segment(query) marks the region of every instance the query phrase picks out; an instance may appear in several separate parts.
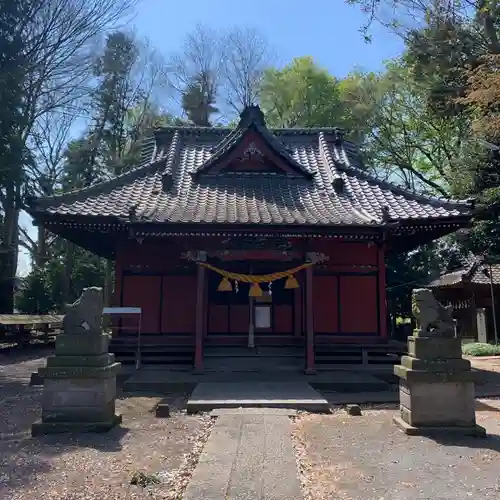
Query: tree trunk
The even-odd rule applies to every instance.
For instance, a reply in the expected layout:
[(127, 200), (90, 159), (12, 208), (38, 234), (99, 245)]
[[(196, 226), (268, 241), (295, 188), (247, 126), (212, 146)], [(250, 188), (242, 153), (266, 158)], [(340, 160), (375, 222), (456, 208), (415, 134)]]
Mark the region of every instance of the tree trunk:
[(38, 226), (38, 232), (36, 253), (35, 260), (35, 267), (40, 270), (45, 265), (46, 259), (46, 242), (47, 234), (43, 225), (40, 223)]
[(14, 302), (15, 282), (17, 269), (18, 247), (19, 238), (18, 229), (19, 211), (17, 207), (16, 200), (19, 189), (14, 183), (10, 183), (5, 188), (5, 201), (3, 205), (4, 213), (4, 223), (0, 233), (0, 313), (13, 313), (14, 309)]
[(64, 312), (66, 304), (73, 302), (73, 292), (71, 288), (71, 275), (73, 270), (74, 260), (75, 246), (72, 242), (66, 241), (66, 251), (64, 261), (64, 272), (62, 278), (62, 287), (63, 293), (62, 302), (62, 312)]

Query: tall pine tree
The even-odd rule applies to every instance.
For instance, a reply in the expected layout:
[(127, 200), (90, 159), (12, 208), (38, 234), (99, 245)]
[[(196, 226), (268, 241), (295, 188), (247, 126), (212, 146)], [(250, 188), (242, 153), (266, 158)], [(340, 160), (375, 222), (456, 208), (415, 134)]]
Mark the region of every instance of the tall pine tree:
[(1, 196), (0, 215), (0, 313), (13, 311), (13, 297), (18, 251), (18, 219), (21, 208), (22, 186), (24, 167), (29, 158), (22, 137), (24, 123), (22, 108), (25, 97), (24, 92), (24, 84), (28, 62), (24, 53), (24, 44), (21, 28), (23, 24), (23, 7), (26, 3), (19, 0), (13, 0), (3, 4), (0, 10), (0, 172), (0, 192)]

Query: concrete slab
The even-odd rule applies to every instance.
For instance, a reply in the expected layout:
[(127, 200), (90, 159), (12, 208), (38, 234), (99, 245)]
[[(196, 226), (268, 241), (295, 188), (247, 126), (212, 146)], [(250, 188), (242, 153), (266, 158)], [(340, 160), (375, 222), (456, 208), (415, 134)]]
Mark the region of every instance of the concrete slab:
[(214, 410), (209, 414), (214, 417), (218, 417), (228, 415), (259, 415), (282, 416), (288, 416), (290, 417), (295, 416), (298, 414), (297, 410), (284, 408), (219, 408)]
[(203, 382), (197, 385), (187, 402), (186, 408), (188, 413), (212, 410), (218, 408), (238, 408), (242, 407), (259, 408), (288, 408), (313, 412), (328, 412), (330, 407), (327, 400), (307, 383), (298, 381), (299, 382), (271, 382), (217, 383)]
[(274, 415), (224, 415), (219, 418), (203, 451), (195, 471), (183, 496), (183, 500), (250, 500), (299, 500), (303, 498), (297, 471), (296, 461), (290, 436), (291, 426), (289, 417)]
[(283, 372), (279, 371), (269, 372), (264, 371), (258, 372), (208, 372), (201, 374), (196, 374), (189, 372), (173, 371), (155, 367), (143, 367), (126, 380), (123, 387), (125, 392), (145, 392), (168, 393), (179, 391), (193, 390), (196, 385), (203, 382), (212, 383), (233, 383), (260, 382), (293, 383), (300, 382), (307, 383), (316, 389), (349, 393), (358, 392), (374, 392), (386, 390), (390, 388), (389, 384), (369, 373), (342, 370), (326, 372), (319, 372), (314, 375), (306, 375), (302, 372)]

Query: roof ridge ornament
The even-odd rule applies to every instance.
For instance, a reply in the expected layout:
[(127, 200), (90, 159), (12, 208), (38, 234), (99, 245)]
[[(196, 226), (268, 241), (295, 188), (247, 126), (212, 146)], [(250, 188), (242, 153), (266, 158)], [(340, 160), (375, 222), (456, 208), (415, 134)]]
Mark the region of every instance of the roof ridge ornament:
[(240, 114), (240, 121), (238, 125), (239, 128), (248, 128), (252, 123), (256, 125), (266, 127), (265, 118), (264, 114), (258, 105), (250, 105), (246, 106)]
[(334, 141), (337, 146), (339, 146), (343, 143), (345, 135), (344, 130), (339, 128), (335, 128), (334, 133)]
[[(296, 173), (310, 179), (316, 173), (310, 171), (296, 159), (292, 155), (288, 147), (273, 134), (266, 126), (263, 112), (258, 105), (249, 105), (243, 110), (240, 116), (240, 121), (237, 127), (219, 142), (211, 151), (211, 156), (193, 173), (194, 177), (202, 173), (207, 173), (219, 162), (223, 163), (222, 169), (232, 161), (244, 161), (250, 159), (257, 159), (260, 151), (263, 158), (270, 153), (284, 166), (278, 167), (288, 173)], [(247, 145), (243, 143), (248, 134), (256, 134), (261, 137), (255, 143), (252, 139)], [(236, 152), (238, 156), (231, 158), (232, 152)], [(243, 152), (237, 150), (240, 146), (245, 148)], [(248, 158), (248, 153), (252, 156), (255, 152), (255, 158)], [(258, 146), (262, 140), (262, 147)]]

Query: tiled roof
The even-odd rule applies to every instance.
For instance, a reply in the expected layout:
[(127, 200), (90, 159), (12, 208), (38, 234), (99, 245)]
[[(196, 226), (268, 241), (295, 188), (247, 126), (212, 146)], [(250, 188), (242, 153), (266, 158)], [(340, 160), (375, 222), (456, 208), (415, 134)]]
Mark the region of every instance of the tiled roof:
[[(477, 257), (476, 261), (467, 266), (452, 272), (443, 275), (439, 278), (429, 283), (428, 287), (434, 288), (451, 286), (463, 283), (467, 283), (482, 285), (490, 285), (490, 266)], [(493, 279), (493, 284), (500, 285), (500, 264), (493, 264), (491, 267), (491, 271)]]
[[(355, 145), (342, 137), (338, 129), (290, 129), (268, 130), (260, 120), (258, 113), (242, 121), (237, 129), (186, 127), (168, 127), (156, 131), (155, 137), (144, 142), (141, 165), (119, 177), (87, 188), (58, 196), (36, 200), (29, 211), (72, 216), (106, 216), (129, 218), (131, 211), (143, 222), (265, 224), (286, 225), (379, 225), (391, 221), (409, 221), (447, 219), (470, 215), (469, 203), (421, 196), (376, 179), (363, 170), (359, 153)], [(246, 130), (252, 129), (270, 149), (290, 166), (292, 172), (285, 175), (274, 172), (238, 172), (222, 170), (215, 175), (209, 169), (242, 139)]]

